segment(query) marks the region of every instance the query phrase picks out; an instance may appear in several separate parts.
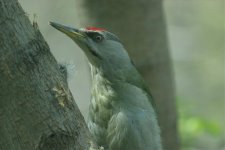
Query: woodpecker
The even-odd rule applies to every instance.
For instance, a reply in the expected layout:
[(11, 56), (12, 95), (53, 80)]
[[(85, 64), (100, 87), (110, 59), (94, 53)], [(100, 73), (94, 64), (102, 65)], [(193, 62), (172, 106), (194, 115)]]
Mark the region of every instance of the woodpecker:
[(149, 91), (143, 79), (136, 69), (122, 43), (118, 37), (102, 28), (90, 27), (78, 29), (52, 22), (50, 22), (50, 25), (67, 35), (83, 50), (89, 61), (91, 68), (92, 85), (91, 96), (92, 96), (89, 108), (89, 114), (87, 124), (93, 138), (98, 145), (104, 148), (104, 150), (162, 150), (160, 131), (155, 111), (153, 105), (153, 101)]

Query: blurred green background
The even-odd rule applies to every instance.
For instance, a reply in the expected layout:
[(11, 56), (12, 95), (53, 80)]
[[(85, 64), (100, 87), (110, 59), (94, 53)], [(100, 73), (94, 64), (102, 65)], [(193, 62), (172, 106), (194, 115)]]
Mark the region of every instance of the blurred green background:
[[(179, 114), (179, 127), (181, 139), (182, 150), (225, 150), (225, 86), (224, 56), (225, 42), (225, 0), (164, 0), (164, 12), (166, 19), (168, 36), (173, 64), (176, 85), (177, 107)], [(82, 0), (70, 0), (64, 1), (56, 0), (52, 1), (48, 0), (19, 0), (22, 6), (31, 20), (34, 21), (34, 14), (36, 14), (35, 20), (37, 20), (41, 31), (48, 43), (54, 55), (59, 62), (75, 65), (69, 83), (71, 90), (82, 113), (86, 118), (90, 96), (89, 92), (90, 82), (87, 60), (84, 55), (74, 43), (62, 34), (56, 31), (48, 25), (48, 21), (55, 21), (74, 26), (79, 27), (86, 12), (80, 8)]]

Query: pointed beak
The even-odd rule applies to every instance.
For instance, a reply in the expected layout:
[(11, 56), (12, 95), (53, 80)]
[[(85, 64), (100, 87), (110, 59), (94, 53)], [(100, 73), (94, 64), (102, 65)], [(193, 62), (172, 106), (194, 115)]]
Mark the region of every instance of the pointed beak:
[(67, 26), (63, 25), (53, 22), (49, 22), (49, 24), (58, 30), (62, 32), (73, 39), (78, 39), (87, 37), (86, 36), (86, 35), (82, 33), (77, 29)]
[(49, 24), (55, 28), (68, 36), (72, 39), (73, 39), (74, 42), (77, 43), (77, 44), (86, 54), (89, 59), (89, 60), (93, 62), (93, 54), (96, 58), (97, 57), (101, 59), (100, 55), (95, 51), (91, 48), (88, 38), (88, 37), (84, 31), (67, 26), (63, 25), (53, 22), (49, 22)]

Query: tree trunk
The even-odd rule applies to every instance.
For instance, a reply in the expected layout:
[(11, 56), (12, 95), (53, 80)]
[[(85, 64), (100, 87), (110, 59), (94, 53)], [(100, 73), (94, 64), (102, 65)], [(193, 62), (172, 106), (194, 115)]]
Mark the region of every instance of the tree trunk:
[(128, 50), (138, 69), (148, 83), (156, 104), (159, 121), (161, 127), (162, 133), (163, 145), (165, 150), (179, 150), (179, 144), (177, 128), (177, 116), (175, 104), (175, 94), (173, 76), (167, 41), (166, 26), (163, 13), (162, 2), (161, 0), (110, 0), (100, 0), (96, 1), (90, 0), (85, 0), (83, 3), (84, 10), (86, 7), (88, 17), (86, 22), (83, 24), (91, 24), (106, 28), (119, 36)]
[(40, 150), (84, 150), (88, 148), (89, 134), (83, 118), (68, 88), (66, 78), (60, 70), (56, 61), (53, 57), (46, 42), (44, 40), (35, 23), (32, 26), (17, 0), (0, 0), (0, 150), (31, 150), (35, 149)]

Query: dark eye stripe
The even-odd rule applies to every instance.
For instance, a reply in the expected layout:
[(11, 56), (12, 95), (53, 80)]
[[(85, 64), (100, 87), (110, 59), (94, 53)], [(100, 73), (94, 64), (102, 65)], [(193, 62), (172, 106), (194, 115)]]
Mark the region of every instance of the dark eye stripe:
[(96, 42), (100, 42), (104, 39), (103, 35), (97, 32), (86, 32), (87, 36), (91, 38), (92, 40)]
[(97, 36), (101, 36), (105, 39), (107, 40), (111, 40), (116, 41), (121, 43), (120, 39), (115, 35), (107, 31), (102, 32), (102, 34), (98, 32), (93, 31), (89, 31), (85, 33), (87, 34), (86, 35), (91, 38), (91, 39), (95, 41), (95, 37)]
[(87, 36), (93, 39), (97, 36), (102, 36), (100, 33), (96, 32), (86, 32)]

